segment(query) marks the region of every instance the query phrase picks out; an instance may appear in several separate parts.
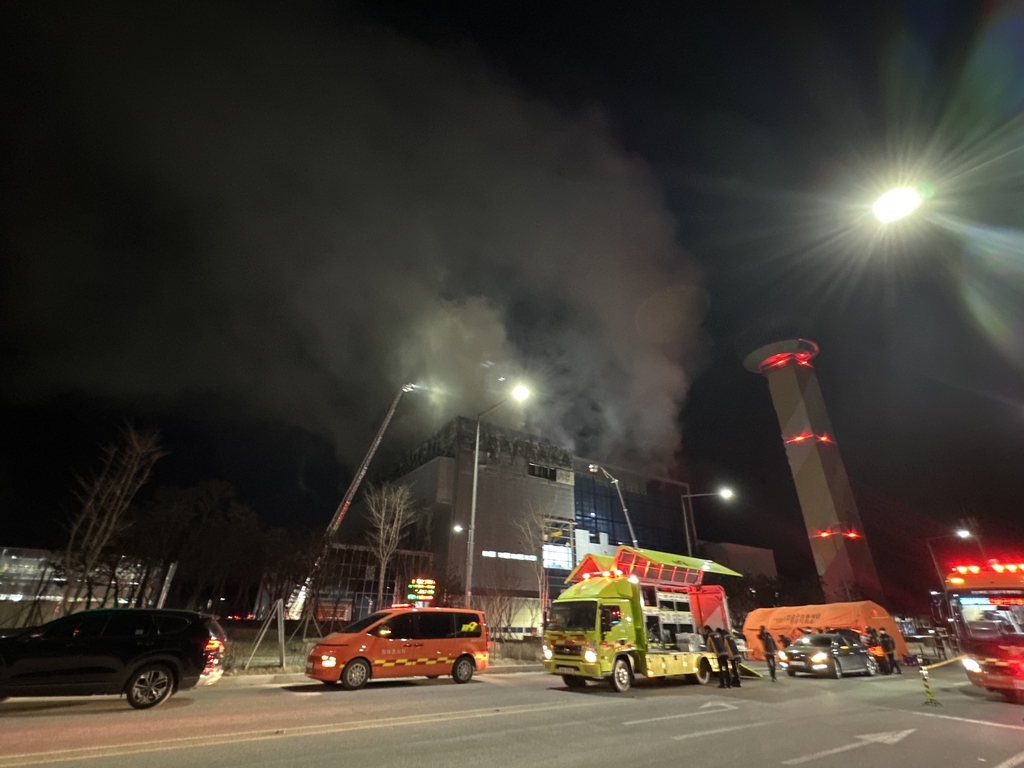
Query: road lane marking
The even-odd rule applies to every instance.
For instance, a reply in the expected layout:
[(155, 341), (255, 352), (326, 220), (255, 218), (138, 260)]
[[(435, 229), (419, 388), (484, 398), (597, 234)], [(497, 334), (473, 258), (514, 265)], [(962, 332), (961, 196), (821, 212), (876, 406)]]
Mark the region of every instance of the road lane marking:
[(916, 731), (916, 729), (903, 730), (905, 731), (887, 732), (856, 736), (860, 741), (830, 749), (788, 760), (782, 762), (783, 765), (795, 765), (819, 759), (825, 757), (874, 744), (894, 745), (900, 742), (907, 736)]
[(311, 725), (275, 730), (270, 729), (222, 734), (200, 737), (187, 737), (113, 746), (88, 747), (0, 756), (0, 768), (76, 761), (88, 759), (119, 757), (143, 753), (227, 745), (252, 741), (267, 741), (307, 736), (332, 734), (397, 726), (405, 726), (447, 722), (568, 709), (577, 710), (581, 707), (600, 706), (604, 701), (565, 704), (523, 705), (483, 710), (461, 710), (425, 715), (417, 715), (351, 723)]
[[(646, 723), (716, 714), (727, 711), (739, 709), (736, 706), (726, 703), (709, 702), (701, 707), (698, 711), (643, 719), (623, 722), (623, 726), (629, 726)], [(715, 707), (712, 710), (708, 705)]]
[(940, 714), (928, 712), (922, 712), (911, 710), (892, 710), (894, 711), (905, 712), (911, 714), (963, 722), (973, 724), (984, 725), (994, 727), (1024, 731), (1024, 726), (1020, 726), (968, 718)]
[(766, 721), (750, 724), (750, 723), (713, 729), (694, 733), (671, 737), (675, 740), (683, 740), (734, 731), (769, 725), (781, 721)]
[(1013, 768), (1022, 764), (1024, 764), (1024, 751), (1011, 757), (994, 767), (996, 768)]

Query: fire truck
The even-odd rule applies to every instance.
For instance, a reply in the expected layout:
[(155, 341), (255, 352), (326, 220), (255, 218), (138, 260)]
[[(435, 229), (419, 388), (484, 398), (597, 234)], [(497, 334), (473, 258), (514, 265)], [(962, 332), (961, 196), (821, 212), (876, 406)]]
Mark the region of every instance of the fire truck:
[(705, 574), (741, 575), (712, 561), (621, 545), (612, 556), (586, 555), (565, 581), (571, 584), (552, 604), (545, 627), (543, 653), (546, 672), (560, 676), (568, 687), (585, 687), (588, 680), (607, 680), (618, 693), (628, 691), (636, 677), (654, 678), (680, 676), (705, 685), (718, 670), (717, 656), (704, 649), (700, 633), (702, 626), (730, 629), (727, 603), (722, 586), (701, 584)]
[(1024, 562), (1006, 563), (990, 560), (987, 564), (965, 563), (953, 566), (945, 578), (946, 595), (953, 624), (964, 656), (963, 663), (970, 681), (975, 685), (1001, 694), (1009, 700), (1024, 702)]

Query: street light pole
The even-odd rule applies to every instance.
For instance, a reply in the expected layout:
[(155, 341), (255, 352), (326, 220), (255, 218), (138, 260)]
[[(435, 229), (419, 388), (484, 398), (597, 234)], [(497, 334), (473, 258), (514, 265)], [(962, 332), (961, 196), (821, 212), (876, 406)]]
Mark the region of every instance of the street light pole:
[(940, 567), (932, 546), (932, 541), (951, 538), (967, 539), (975, 536), (968, 528), (961, 528), (952, 533), (943, 535), (925, 538), (924, 541), (928, 549), (940, 584), (940, 588), (945, 592), (945, 577)]
[[(683, 508), (684, 526), (686, 533), (687, 555), (692, 557), (693, 553), (693, 546), (696, 542), (697, 537), (695, 523), (695, 518), (692, 499), (703, 497), (718, 496), (726, 500), (730, 499), (734, 496), (734, 492), (728, 488), (724, 488), (714, 492), (694, 494), (690, 492), (690, 487), (688, 483), (684, 482), (682, 484), (686, 491), (681, 497)], [(689, 504), (689, 514), (687, 514), (687, 501)]]
[(465, 600), (465, 607), (471, 607), (475, 538), (475, 527), (479, 466), (479, 455), (481, 424), (482, 418), (489, 414), (513, 398), (519, 401), (526, 399), (529, 395), (529, 391), (523, 386), (517, 386), (513, 391), (511, 398), (507, 397), (477, 415), (476, 422), (472, 487), (470, 517), (467, 540)]
[(945, 580), (932, 546), (932, 540), (940, 538), (948, 538), (948, 536), (942, 536), (924, 539), (929, 552), (942, 590), (945, 591)]

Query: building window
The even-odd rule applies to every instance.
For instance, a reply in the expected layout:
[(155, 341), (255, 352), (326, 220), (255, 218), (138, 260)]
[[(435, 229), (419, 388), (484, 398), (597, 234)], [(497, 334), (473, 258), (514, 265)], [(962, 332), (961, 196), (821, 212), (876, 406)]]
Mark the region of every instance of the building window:
[(557, 472), (555, 468), (551, 467), (543, 466), (530, 463), (528, 466), (528, 475), (554, 481), (557, 479)]
[(535, 562), (538, 556), (519, 553), (515, 553), (487, 550), (481, 551), (481, 556), (487, 558), (496, 558), (510, 560), (514, 560)]
[(543, 568), (565, 570), (567, 571), (572, 570), (572, 555), (570, 547), (548, 544), (543, 544)]

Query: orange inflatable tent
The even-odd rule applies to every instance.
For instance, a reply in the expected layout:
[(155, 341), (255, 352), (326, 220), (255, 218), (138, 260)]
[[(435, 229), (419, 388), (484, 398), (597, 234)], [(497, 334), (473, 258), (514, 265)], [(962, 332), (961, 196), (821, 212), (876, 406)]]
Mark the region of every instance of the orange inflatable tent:
[(755, 609), (748, 614), (744, 623), (743, 632), (752, 659), (763, 660), (764, 656), (758, 635), (760, 626), (764, 625), (778, 643), (778, 635), (785, 635), (794, 640), (800, 637), (803, 629), (809, 628), (813, 631), (826, 628), (839, 629), (850, 628), (862, 633), (869, 626), (879, 631), (884, 628), (895, 640), (897, 659), (908, 654), (907, 647), (895, 622), (881, 606), (870, 601)]

